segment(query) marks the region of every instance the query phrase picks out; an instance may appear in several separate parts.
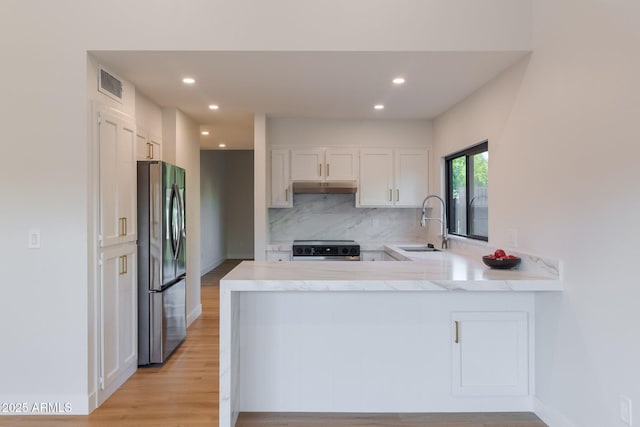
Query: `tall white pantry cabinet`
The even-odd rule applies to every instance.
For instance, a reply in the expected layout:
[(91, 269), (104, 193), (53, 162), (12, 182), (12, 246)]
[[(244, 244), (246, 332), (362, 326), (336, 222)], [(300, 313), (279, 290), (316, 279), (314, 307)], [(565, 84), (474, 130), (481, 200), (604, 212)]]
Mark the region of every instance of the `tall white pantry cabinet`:
[(112, 108), (96, 103), (94, 107), (94, 136), (99, 158), (99, 199), (97, 249), (98, 280), (97, 299), (97, 339), (98, 352), (97, 406), (101, 404), (137, 370), (137, 244), (136, 150), (137, 136), (134, 118)]

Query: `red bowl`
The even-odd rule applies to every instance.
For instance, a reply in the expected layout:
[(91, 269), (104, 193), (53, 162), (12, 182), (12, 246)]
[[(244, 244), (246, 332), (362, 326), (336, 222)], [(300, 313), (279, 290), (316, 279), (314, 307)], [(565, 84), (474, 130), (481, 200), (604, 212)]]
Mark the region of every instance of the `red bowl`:
[(503, 259), (490, 258), (486, 256), (483, 256), (482, 259), (485, 265), (489, 266), (490, 268), (497, 269), (509, 269), (517, 267), (521, 262), (521, 258), (518, 257), (514, 258), (501, 258)]

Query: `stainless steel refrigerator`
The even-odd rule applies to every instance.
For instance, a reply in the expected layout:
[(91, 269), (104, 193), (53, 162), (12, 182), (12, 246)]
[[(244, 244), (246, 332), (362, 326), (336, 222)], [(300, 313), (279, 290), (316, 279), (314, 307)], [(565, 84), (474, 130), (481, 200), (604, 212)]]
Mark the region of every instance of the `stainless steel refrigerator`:
[(138, 255), (138, 365), (160, 364), (165, 362), (186, 337), (186, 242), (185, 219), (185, 172), (182, 168), (160, 161), (139, 161), (137, 165)]

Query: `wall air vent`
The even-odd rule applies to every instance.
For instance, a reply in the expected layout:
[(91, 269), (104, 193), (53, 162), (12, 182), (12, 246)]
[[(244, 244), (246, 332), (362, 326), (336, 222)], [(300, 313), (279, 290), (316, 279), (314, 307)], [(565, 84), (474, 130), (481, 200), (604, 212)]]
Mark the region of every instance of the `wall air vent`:
[(102, 93), (119, 102), (122, 103), (123, 91), (123, 85), (122, 81), (111, 73), (107, 71), (100, 65), (98, 72), (99, 72), (98, 81), (98, 90)]

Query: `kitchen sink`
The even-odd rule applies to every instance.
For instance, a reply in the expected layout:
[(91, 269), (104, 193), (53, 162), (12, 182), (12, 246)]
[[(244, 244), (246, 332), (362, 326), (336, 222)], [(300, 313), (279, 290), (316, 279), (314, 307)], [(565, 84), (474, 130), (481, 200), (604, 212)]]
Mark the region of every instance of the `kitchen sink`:
[(398, 248), (404, 251), (411, 252), (436, 252), (440, 251), (440, 250), (428, 245), (413, 245), (411, 246), (399, 246)]

